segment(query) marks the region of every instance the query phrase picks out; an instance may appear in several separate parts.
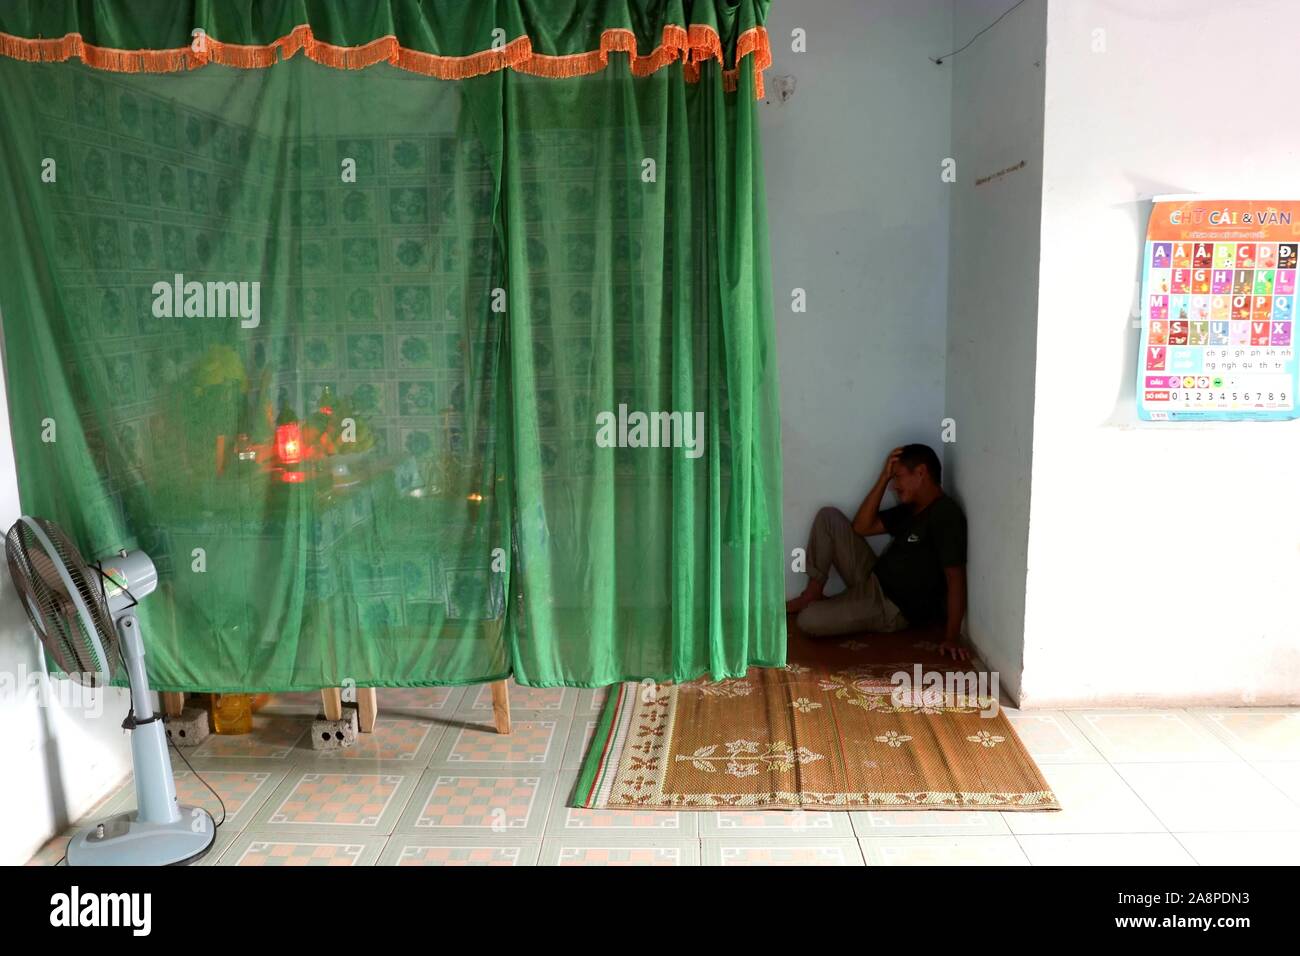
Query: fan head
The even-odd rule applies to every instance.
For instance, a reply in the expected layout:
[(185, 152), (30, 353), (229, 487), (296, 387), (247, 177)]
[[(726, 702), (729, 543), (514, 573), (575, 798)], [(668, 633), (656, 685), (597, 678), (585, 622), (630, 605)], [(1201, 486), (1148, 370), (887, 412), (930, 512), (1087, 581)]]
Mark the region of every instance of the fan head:
[(85, 562), (75, 545), (57, 525), (38, 517), (20, 517), (6, 536), (6, 555), (10, 572), (29, 618), (51, 659), (67, 677), (90, 686), (101, 686), (110, 682), (120, 660), (117, 634), (110, 615), (99, 572)]

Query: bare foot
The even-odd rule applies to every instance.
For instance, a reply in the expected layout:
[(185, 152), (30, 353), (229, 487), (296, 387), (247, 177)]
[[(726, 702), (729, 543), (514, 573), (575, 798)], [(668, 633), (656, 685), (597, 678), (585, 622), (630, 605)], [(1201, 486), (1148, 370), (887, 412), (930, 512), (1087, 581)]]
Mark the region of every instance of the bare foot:
[(823, 597), (821, 588), (810, 584), (801, 594), (794, 598), (787, 600), (786, 605), (787, 614), (796, 614)]

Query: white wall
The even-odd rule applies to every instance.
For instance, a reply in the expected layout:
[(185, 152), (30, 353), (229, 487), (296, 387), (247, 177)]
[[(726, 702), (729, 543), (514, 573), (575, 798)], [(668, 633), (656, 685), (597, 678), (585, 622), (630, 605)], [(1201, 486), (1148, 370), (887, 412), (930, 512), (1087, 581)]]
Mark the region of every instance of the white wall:
[[(1294, 122), (1295, 42), (1300, 33), (1300, 5), (1290, 0), (1049, 0), (1037, 373), (1022, 706), (1155, 702), (1238, 704), (1300, 703), (1300, 423), (1138, 423), (1134, 405), (1137, 330), (1132, 323), (1150, 196), (1168, 192), (1300, 199), (1300, 127)], [(1093, 52), (1094, 38), (1104, 38), (1104, 52)]]
[[(950, 270), (946, 414), (954, 419), (956, 440), (947, 450), (949, 481), (967, 510), (969, 539), (967, 628), (971, 638), (1008, 693), (1016, 696), (1021, 671), (1035, 379), (1034, 359), (1038, 309), (1039, 219), (1042, 179), (1045, 0), (1030, 0), (948, 62), (953, 91), (952, 156), (956, 163), (950, 230)], [(1007, 8), (1004, 0), (970, 0), (956, 4), (955, 47), (964, 43)]]
[[(129, 740), (119, 727), (129, 708), (126, 691), (117, 688), (92, 693), (65, 681), (45, 682), (35, 638), (6, 570), (0, 574), (0, 774), (0, 865), (21, 865), (52, 836), (83, 815), (131, 771)], [(7, 410), (0, 406), (0, 530), (7, 530), (20, 514), (12, 441)], [(0, 362), (0, 393), (3, 389), (3, 366)]]
[[(939, 161), (948, 155), (950, 76), (926, 58), (946, 52), (952, 39), (951, 0), (820, 0), (816, 3), (775, 2), (768, 19), (774, 62), (768, 74), (769, 99), (774, 98), (779, 74), (793, 76), (797, 87), (788, 102), (760, 106), (768, 202), (781, 399), (784, 470), (784, 532), (787, 551), (804, 545), (817, 508), (832, 503), (852, 514), (875, 479), (889, 449), (907, 441), (925, 441), (938, 448), (943, 406), (949, 188), (939, 181)], [(791, 289), (807, 290), (807, 313), (791, 312)], [(791, 53), (791, 30), (807, 31), (807, 52)], [(789, 591), (794, 594), (807, 580), (787, 569)]]

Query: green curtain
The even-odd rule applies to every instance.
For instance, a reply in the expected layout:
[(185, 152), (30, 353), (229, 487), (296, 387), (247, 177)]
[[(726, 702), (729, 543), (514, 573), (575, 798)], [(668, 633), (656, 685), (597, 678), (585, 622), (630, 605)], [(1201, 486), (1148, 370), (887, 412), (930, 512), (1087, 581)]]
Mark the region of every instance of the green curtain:
[[(598, 686), (621, 680), (740, 676), (748, 666), (784, 664), (779, 428), (753, 56), (740, 59), (735, 92), (726, 92), (718, 63), (701, 63), (694, 83), (680, 61), (641, 77), (618, 52), (601, 71), (557, 80), (507, 68), (449, 82), (385, 64), (336, 71), (299, 56), (260, 70), (217, 66), (158, 75), (0, 58), (0, 178), (12, 211), (0, 224), (0, 281), (8, 397), (23, 508), (65, 524), (90, 556), (133, 545), (153, 555), (162, 583), (141, 605), (151, 683), (159, 690), (220, 691), (470, 683), (513, 675), (524, 685)], [(94, 22), (0, 16), (0, 33), (48, 37), (70, 32), (122, 50), (181, 44), (195, 21), (224, 42), (265, 43), (308, 18), (318, 38), (355, 46), (387, 31), (456, 57), (484, 49), (418, 14), (460, 5), (348, 4), (350, 23), (328, 4), (223, 4), (194, 4), (190, 16), (147, 20), (136, 5), (97, 5)], [(535, 49), (577, 53), (599, 43), (600, 20), (572, 27), (572, 3), (509, 4)], [(659, 33), (671, 4), (592, 4), (599, 14), (650, 6), (631, 18), (649, 48)], [(669, 447), (617, 447), (620, 406), (637, 445), (637, 412), (663, 428)], [(766, 4), (716, 4), (733, 28)]]

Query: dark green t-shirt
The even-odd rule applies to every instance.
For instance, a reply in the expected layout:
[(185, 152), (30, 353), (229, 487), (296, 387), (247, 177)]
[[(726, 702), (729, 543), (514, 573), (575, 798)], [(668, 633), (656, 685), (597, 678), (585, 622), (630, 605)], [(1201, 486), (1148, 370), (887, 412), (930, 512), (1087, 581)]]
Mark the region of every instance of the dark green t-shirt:
[(887, 596), (896, 604), (910, 624), (923, 625), (945, 620), (946, 612), (946, 589), (945, 568), (965, 565), (966, 561), (967, 537), (966, 519), (960, 507), (948, 495), (942, 495), (917, 515), (906, 504), (879, 511), (879, 518), (893, 539), (878, 560), (873, 570)]

